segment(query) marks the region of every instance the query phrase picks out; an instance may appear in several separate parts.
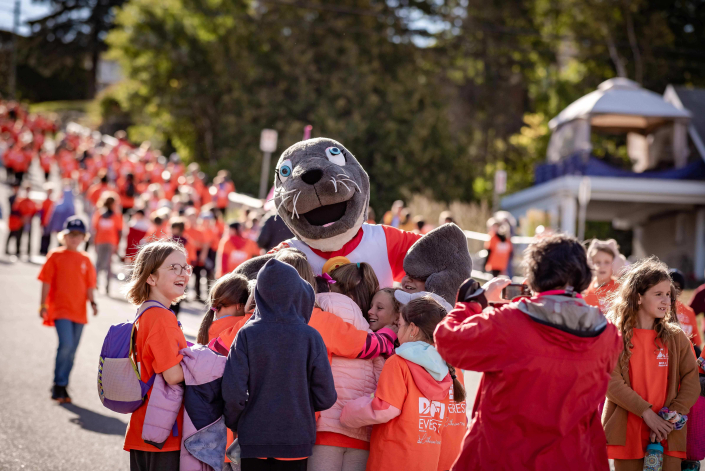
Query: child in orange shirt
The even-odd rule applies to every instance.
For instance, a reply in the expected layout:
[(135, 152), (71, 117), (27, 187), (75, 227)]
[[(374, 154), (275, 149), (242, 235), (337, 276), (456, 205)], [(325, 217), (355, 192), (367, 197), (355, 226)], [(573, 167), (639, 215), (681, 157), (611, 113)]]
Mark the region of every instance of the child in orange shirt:
[[(183, 246), (173, 241), (161, 240), (144, 245), (136, 255), (127, 294), (127, 300), (138, 307), (148, 300), (159, 302), (164, 307), (148, 309), (135, 324), (136, 333), (134, 341), (136, 360), (142, 381), (146, 382), (155, 374), (161, 374), (166, 383), (175, 385), (184, 381), (184, 375), (180, 363), (183, 357), (179, 352), (187, 346), (186, 340), (173, 312), (168, 307), (183, 298), (191, 273)], [(177, 418), (177, 433), (170, 435), (160, 450), (141, 439), (148, 402), (152, 391), (151, 387), (144, 403), (132, 413), (124, 441), (124, 449), (130, 452), (130, 467), (132, 471), (179, 469), (183, 416), (183, 407)]]
[(225, 274), (230, 273), (242, 263), (253, 257), (260, 255), (260, 250), (255, 242), (242, 236), (240, 223), (234, 222), (229, 224), (229, 236), (223, 238), (220, 242), (216, 258), (216, 279)]
[(109, 295), (109, 288), (112, 276), (111, 261), (113, 254), (116, 253), (122, 234), (123, 224), (123, 218), (121, 213), (117, 209), (117, 194), (111, 191), (107, 191), (102, 194), (98, 204), (99, 210), (94, 213), (93, 217), (92, 226), (95, 236), (94, 242), (97, 258), (96, 262), (98, 275), (102, 272), (106, 272), (106, 277), (105, 292)]
[(495, 277), (507, 272), (507, 269), (511, 261), (511, 256), (513, 249), (510, 237), (510, 227), (506, 224), (495, 224), (491, 225), (490, 236), (490, 240), (486, 242), (485, 247), (488, 253), (485, 266), (485, 270), (491, 273)]
[(40, 313), (45, 325), (56, 327), (59, 341), (55, 365), (54, 384), (51, 398), (61, 403), (72, 402), (66, 390), (75, 355), (84, 326), (87, 322), (86, 302), (90, 301), (93, 311), (93, 316), (97, 315), (97, 306), (93, 298), (96, 281), (95, 270), (87, 254), (78, 250), (79, 245), (87, 238), (85, 223), (77, 216), (67, 219), (63, 231), (58, 234), (59, 242), (65, 245), (50, 252), (45, 263), (40, 272), (38, 278), (42, 283)]
[(436, 327), (445, 315), (445, 309), (429, 295), (411, 301), (402, 308), (399, 320), (399, 347), (394, 355), (387, 360), (381, 374), (374, 397), (362, 397), (349, 403), (343, 408), (340, 420), (343, 425), (349, 427), (360, 427), (373, 424), (367, 470), (397, 469), (407, 471), (435, 470), (439, 467), (441, 448), (441, 436), (450, 405), (449, 392), (452, 386), (454, 391), (454, 401), (461, 402), (465, 400), (465, 392), (459, 381), (451, 376), (450, 370), (433, 345), (433, 334)]
[(594, 239), (590, 244), (587, 251), (588, 263), (593, 270), (594, 276), (588, 288), (583, 294), (583, 296), (587, 304), (599, 308), (601, 312), (605, 313), (609, 311), (609, 301), (613, 294), (618, 288), (616, 280), (625, 264), (625, 257), (620, 254), (617, 242), (613, 239), (605, 241)]
[[(608, 383), (607, 400), (602, 418), (608, 445), (608, 457), (615, 460), (615, 470), (642, 470), (646, 446), (651, 442), (660, 442), (664, 450), (663, 471), (681, 470), (681, 460), (686, 457), (686, 430), (679, 421), (681, 415), (687, 414), (701, 393), (695, 357), (690, 342), (676, 321), (675, 292), (666, 266), (653, 256), (640, 261), (628, 268), (619, 280), (619, 286), (608, 316), (622, 334), (624, 349)], [(662, 418), (671, 411), (679, 414), (669, 420)]]
[(247, 278), (239, 274), (230, 273), (222, 277), (214, 284), (209, 293), (208, 305), (209, 309), (205, 315), (200, 326), (197, 338), (198, 344), (208, 345), (210, 341), (217, 337), (225, 330), (231, 328), (242, 319), (245, 314), (245, 305), (249, 296)]

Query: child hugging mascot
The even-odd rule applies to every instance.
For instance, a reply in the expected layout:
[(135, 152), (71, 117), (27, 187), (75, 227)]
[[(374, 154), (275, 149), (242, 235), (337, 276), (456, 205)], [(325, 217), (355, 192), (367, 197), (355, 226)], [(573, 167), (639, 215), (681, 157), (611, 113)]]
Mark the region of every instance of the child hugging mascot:
[[(326, 138), (316, 138), (295, 143), (283, 153), (277, 163), (274, 182), (274, 200), (278, 214), (296, 236), (282, 243), (267, 254), (250, 260), (240, 265), (236, 271), (251, 279), (255, 277), (259, 269), (276, 251), (288, 248), (298, 249), (305, 254), (315, 274), (319, 275), (345, 263), (368, 263), (373, 267), (382, 288), (389, 287), (404, 276), (404, 259), (408, 251), (422, 236), (387, 226), (366, 224), (370, 196), (368, 175), (350, 151), (337, 141)], [(470, 276), (472, 265), (463, 231), (453, 224), (446, 224), (424, 236), (420, 247), (433, 256), (425, 257), (419, 271), (429, 280), (442, 280), (455, 286), (446, 286), (443, 295), (454, 298), (448, 301), (453, 303), (456, 289)]]

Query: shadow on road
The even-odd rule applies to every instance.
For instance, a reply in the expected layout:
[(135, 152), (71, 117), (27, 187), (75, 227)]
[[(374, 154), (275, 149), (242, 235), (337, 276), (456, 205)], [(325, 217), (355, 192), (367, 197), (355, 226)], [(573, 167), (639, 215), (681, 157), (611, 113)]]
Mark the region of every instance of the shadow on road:
[(102, 415), (90, 410), (85, 409), (72, 403), (70, 404), (61, 404), (62, 407), (78, 416), (70, 419), (70, 422), (80, 426), (84, 429), (90, 431), (103, 434), (124, 436), (126, 431), (127, 424), (116, 418)]

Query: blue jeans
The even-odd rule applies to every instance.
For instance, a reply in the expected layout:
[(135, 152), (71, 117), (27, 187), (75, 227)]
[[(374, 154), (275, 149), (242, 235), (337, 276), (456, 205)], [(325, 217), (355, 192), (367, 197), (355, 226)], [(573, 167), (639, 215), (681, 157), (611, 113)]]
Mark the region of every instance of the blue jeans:
[(59, 339), (59, 343), (56, 358), (54, 383), (59, 386), (67, 386), (71, 370), (73, 366), (75, 354), (78, 346), (84, 325), (73, 322), (67, 319), (55, 319), (55, 325)]

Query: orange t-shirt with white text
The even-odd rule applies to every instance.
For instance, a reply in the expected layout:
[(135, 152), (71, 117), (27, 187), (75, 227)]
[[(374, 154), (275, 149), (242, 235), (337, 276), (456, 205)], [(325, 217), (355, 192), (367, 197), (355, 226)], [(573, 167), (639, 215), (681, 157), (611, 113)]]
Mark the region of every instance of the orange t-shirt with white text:
[(693, 309), (679, 301), (676, 301), (677, 317), (683, 331), (691, 341), (691, 342), (699, 347), (702, 345), (702, 339), (699, 331), (695, 313)]
[[(180, 363), (183, 357), (179, 352), (187, 346), (186, 340), (173, 312), (164, 308), (156, 307), (147, 310), (135, 324), (136, 332), (135, 337), (136, 359), (142, 382), (147, 382), (154, 373), (162, 373)], [(183, 405), (177, 417), (178, 437), (170, 434), (161, 450), (144, 442), (142, 438), (142, 433), (147, 407), (152, 390), (150, 387), (147, 398), (143, 404), (131, 415), (124, 442), (124, 451), (137, 450), (155, 452), (163, 452), (180, 450), (183, 416)]]
[(48, 325), (53, 325), (53, 320), (60, 319), (67, 319), (76, 323), (87, 324), (87, 313), (86, 304), (88, 300), (87, 290), (96, 287), (96, 274), (95, 269), (87, 253), (69, 250), (64, 247), (59, 247), (48, 254), (46, 261), (38, 276), (38, 280), (49, 285), (49, 291), (46, 301), (48, 313)]
[[(651, 405), (654, 412), (658, 413), (664, 405), (667, 396), (669, 352), (665, 346), (656, 351), (655, 341), (657, 333), (652, 329), (633, 329), (633, 336), (631, 341), (634, 346), (629, 362), (629, 374), (632, 389)], [(649, 442), (650, 429), (642, 418), (628, 411), (626, 442), (624, 446), (618, 445), (607, 445), (609, 459), (640, 459), (644, 458), (646, 446)], [(668, 451), (667, 439), (661, 442), (664, 449), (664, 454), (679, 458), (685, 458), (687, 453), (679, 451)], [(675, 355), (675, 362), (679, 358)]]
[(426, 398), (416, 385), (406, 360), (394, 354), (386, 361), (378, 382), (375, 397), (401, 410), (401, 414), (388, 422), (373, 426), (370, 444), (370, 453), (367, 464), (367, 470), (389, 470), (420, 471), (437, 470), (441, 451), (441, 433), (448, 413), (448, 396), (442, 401), (432, 401)]
[[(438, 468), (438, 471), (445, 471), (449, 470), (459, 455), (465, 435), (467, 431), (467, 416), (466, 401), (458, 402), (454, 402), (454, 393), (453, 386), (451, 383), (449, 394), (448, 411), (446, 420), (441, 435), (441, 450)], [(460, 384), (464, 386), (464, 377), (461, 369), (455, 369), (455, 373)]]

